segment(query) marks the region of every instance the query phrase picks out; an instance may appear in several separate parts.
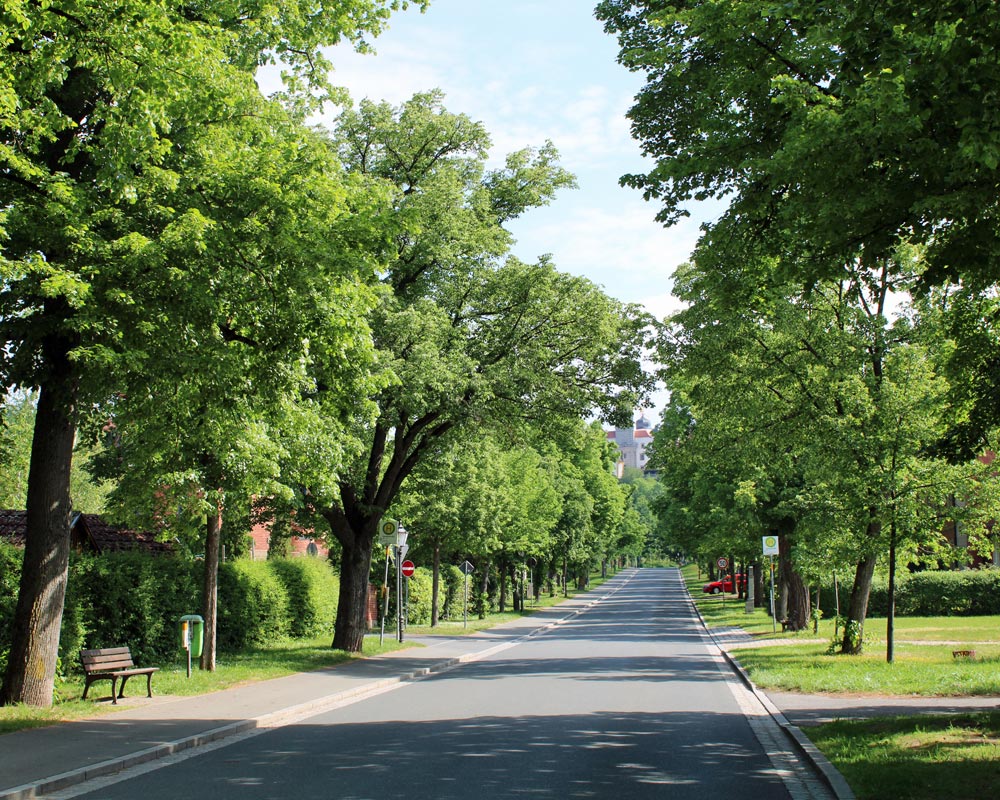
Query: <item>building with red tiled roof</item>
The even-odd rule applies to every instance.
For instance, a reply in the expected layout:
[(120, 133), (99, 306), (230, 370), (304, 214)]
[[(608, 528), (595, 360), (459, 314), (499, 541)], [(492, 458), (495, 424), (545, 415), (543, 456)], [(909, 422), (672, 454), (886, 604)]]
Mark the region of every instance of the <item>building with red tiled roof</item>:
[(646, 453), (646, 448), (653, 440), (653, 434), (650, 423), (643, 414), (636, 420), (633, 428), (617, 428), (605, 432), (608, 440), (614, 442), (618, 448), (620, 453), (617, 469), (618, 478), (622, 477), (625, 467), (631, 467), (647, 471), (648, 457)]
[[(145, 552), (156, 555), (170, 554), (174, 552), (173, 543), (158, 541), (154, 534), (129, 530), (123, 527), (109, 524), (98, 515), (76, 513), (71, 522), (71, 543), (74, 548), (86, 552), (104, 553), (129, 550)], [(26, 512), (22, 510), (0, 510), (0, 538), (22, 548), (26, 540)]]
[(157, 555), (174, 553), (174, 545), (170, 542), (159, 541), (153, 533), (130, 530), (126, 528), (109, 524), (98, 515), (92, 514), (78, 514), (74, 518), (71, 528), (71, 540), (74, 547), (99, 553), (103, 553), (127, 550), (139, 550)]

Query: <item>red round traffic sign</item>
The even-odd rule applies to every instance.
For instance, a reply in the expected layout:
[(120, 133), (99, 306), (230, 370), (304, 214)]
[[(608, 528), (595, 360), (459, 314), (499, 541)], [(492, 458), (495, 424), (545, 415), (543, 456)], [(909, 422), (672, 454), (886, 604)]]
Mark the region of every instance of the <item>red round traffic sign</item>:
[(406, 577), (410, 577), (414, 574), (415, 570), (415, 566), (413, 562), (409, 560), (406, 560), (401, 563), (400, 568), (402, 575)]
[(717, 561), (717, 566), (721, 569), (726, 569), (729, 563), (727, 558), (721, 556)]

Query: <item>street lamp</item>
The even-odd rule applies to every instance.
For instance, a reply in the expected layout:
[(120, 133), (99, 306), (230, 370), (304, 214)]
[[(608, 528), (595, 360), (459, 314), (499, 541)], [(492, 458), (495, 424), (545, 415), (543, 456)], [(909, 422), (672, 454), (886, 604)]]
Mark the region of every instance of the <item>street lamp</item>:
[(397, 528), (396, 545), (396, 579), (397, 601), (397, 638), (399, 642), (403, 642), (403, 614), (402, 591), (402, 576), (401, 567), (402, 561), (408, 549), (407, 541), (408, 537), (408, 531), (401, 525)]

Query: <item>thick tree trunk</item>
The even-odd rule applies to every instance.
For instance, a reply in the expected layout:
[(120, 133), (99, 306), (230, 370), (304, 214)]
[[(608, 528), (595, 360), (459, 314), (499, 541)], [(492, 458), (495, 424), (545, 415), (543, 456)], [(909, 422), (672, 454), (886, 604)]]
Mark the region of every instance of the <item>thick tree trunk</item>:
[(776, 612), (776, 619), (786, 622), (786, 630), (797, 631), (807, 629), (809, 618), (809, 596), (807, 586), (795, 569), (792, 557), (792, 544), (795, 522), (787, 519), (779, 532), (779, 540), (780, 610)]
[(761, 608), (767, 606), (767, 590), (765, 584), (765, 576), (762, 562), (756, 560), (753, 564), (754, 594), (754, 607)]
[(69, 561), (71, 516), (70, 475), (76, 427), (75, 418), (76, 388), (68, 358), (65, 353), (53, 363), (51, 381), (40, 388), (28, 478), (26, 543), (18, 599), (12, 629), (12, 642), (0, 697), (0, 705), (23, 703), (31, 706), (48, 707), (52, 705)]
[(438, 623), (439, 587), (440, 581), (440, 544), (436, 541), (433, 546), (432, 565), (432, 594), (431, 617), (431, 627), (436, 627)]
[(376, 522), (346, 539), (338, 536), (342, 545), (339, 597), (332, 648), (350, 652), (361, 652), (366, 632), (365, 613), (369, 574), (370, 570)]
[(200, 663), (201, 670), (215, 671), (216, 667), (218, 612), (217, 614), (218, 580), (222, 523), (222, 511), (218, 508), (215, 513), (209, 513), (206, 528), (202, 607), (204, 618), (204, 643)]
[[(861, 654), (863, 647), (863, 634), (872, 580), (876, 564), (876, 555), (871, 555), (860, 562), (857, 566), (848, 606), (844, 632), (841, 647), (841, 654)], [(869, 527), (870, 532), (873, 526), (877, 527), (878, 523), (871, 523)]]

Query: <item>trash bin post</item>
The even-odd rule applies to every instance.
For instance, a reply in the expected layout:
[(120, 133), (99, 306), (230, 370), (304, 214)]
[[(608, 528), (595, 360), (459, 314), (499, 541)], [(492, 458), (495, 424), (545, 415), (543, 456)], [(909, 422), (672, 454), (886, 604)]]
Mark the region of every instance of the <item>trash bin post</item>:
[(199, 615), (183, 615), (179, 621), (179, 630), (181, 641), (181, 645), (187, 652), (187, 677), (190, 678), (192, 673), (192, 658), (200, 658), (203, 649), (204, 631), (204, 619)]

